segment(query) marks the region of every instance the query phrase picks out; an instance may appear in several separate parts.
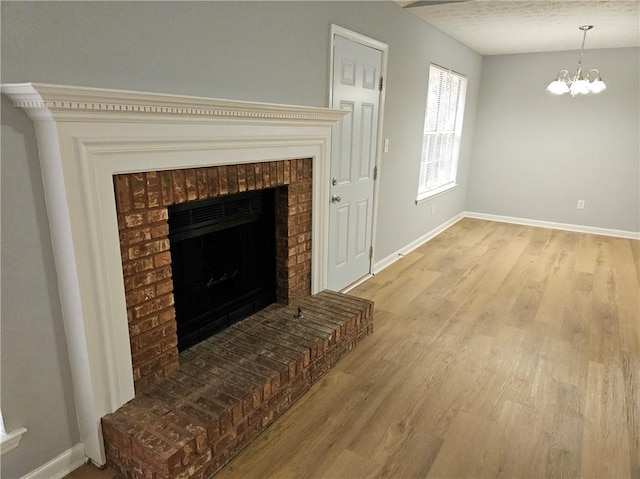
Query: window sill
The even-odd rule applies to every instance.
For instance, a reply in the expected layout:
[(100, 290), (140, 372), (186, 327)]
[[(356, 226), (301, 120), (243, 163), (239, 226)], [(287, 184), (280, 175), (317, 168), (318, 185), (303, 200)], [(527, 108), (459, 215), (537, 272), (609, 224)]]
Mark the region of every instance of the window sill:
[(419, 196), (415, 201), (416, 205), (418, 205), (426, 201), (430, 200), (447, 192), (457, 187), (458, 185), (457, 183), (453, 183), (444, 186), (440, 188), (432, 190)]
[(27, 432), (27, 429), (23, 427), (20, 427), (9, 433), (0, 432), (0, 455), (3, 455), (11, 450), (15, 448), (19, 445), (22, 435)]

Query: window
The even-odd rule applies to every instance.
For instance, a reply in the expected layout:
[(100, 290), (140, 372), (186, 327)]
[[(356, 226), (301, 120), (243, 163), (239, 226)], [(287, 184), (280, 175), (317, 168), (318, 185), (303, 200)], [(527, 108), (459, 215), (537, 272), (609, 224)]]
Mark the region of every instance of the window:
[(466, 91), (466, 77), (435, 65), (430, 65), (428, 90), (425, 117), (417, 201), (434, 195), (455, 186)]

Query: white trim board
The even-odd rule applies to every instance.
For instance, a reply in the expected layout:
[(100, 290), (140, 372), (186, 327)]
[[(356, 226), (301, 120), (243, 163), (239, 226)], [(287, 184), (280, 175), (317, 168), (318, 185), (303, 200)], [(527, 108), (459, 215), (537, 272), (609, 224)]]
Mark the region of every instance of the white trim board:
[(353, 283), (350, 284), (340, 291), (342, 293), (347, 293), (365, 282), (373, 276), (371, 273), (369, 273)]
[(610, 229), (589, 226), (561, 223), (539, 220), (482, 213), (477, 212), (465, 211), (464, 216), (470, 218), (506, 223), (545, 228), (562, 230), (583, 233), (631, 239), (640, 240), (640, 232)]
[(20, 427), (8, 433), (0, 430), (0, 454), (2, 455), (16, 448), (19, 444), (23, 435), (27, 432), (27, 429), (23, 427)]
[(87, 458), (84, 454), (84, 447), (82, 443), (77, 443), (56, 457), (32, 471), (23, 476), (21, 479), (61, 479), (87, 462)]
[[(404, 256), (408, 254), (452, 226), (463, 218), (470, 218), (536, 227), (562, 230), (582, 233), (616, 237), (627, 239), (640, 240), (640, 232), (635, 232), (561, 223), (489, 214), (476, 212), (464, 211), (438, 226), (427, 233), (402, 248), (382, 259), (375, 262), (373, 266), (373, 274), (375, 275), (388, 267)], [(363, 279), (363, 280), (370, 279), (370, 276)]]
[(458, 222), (465, 217), (464, 212), (455, 216), (449, 220), (434, 228), (424, 235), (420, 237), (394, 253), (374, 263), (373, 268), (373, 274), (377, 274), (397, 261), (402, 257), (408, 254)]

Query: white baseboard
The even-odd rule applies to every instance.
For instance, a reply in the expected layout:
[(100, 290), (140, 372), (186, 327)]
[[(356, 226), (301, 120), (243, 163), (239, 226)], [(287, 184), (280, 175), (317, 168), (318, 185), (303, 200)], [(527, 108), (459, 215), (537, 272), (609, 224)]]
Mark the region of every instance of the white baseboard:
[(87, 458), (84, 453), (84, 444), (78, 443), (68, 449), (58, 456), (22, 477), (21, 479), (60, 479), (67, 475), (87, 462)]
[(358, 286), (365, 282), (373, 276), (372, 274), (368, 274), (366, 275), (355, 282), (349, 285), (340, 291), (342, 293), (347, 293)]
[(631, 239), (640, 240), (640, 232), (610, 229), (572, 224), (560, 223), (524, 218), (506, 216), (466, 211), (464, 213), (465, 217), (499, 222), (554, 229), (576, 232)]
[(417, 248), (442, 232), (465, 217), (464, 212), (457, 215), (433, 229), (424, 235), (388, 256), (374, 263), (372, 273), (376, 274), (389, 266), (398, 260), (403, 256), (408, 254)]
[(571, 224), (559, 223), (539, 220), (482, 213), (469, 211), (464, 211), (444, 223), (433, 229), (426, 234), (388, 256), (374, 263), (372, 273), (376, 274), (383, 270), (401, 258), (436, 236), (465, 217), (484, 220), (538, 227), (584, 233), (615, 237), (629, 239), (640, 240), (640, 232), (627, 231)]

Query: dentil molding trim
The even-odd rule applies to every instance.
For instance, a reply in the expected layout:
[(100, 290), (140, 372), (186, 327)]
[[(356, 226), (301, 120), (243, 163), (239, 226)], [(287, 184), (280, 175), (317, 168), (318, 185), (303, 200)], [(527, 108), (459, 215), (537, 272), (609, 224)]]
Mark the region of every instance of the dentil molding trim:
[(34, 83), (1, 84), (1, 91), (12, 99), (15, 106), (29, 111), (34, 115), (39, 110), (45, 111), (51, 114), (70, 112), (128, 113), (202, 117), (231, 117), (257, 119), (334, 122), (345, 116), (343, 112), (326, 108), (263, 103), (169, 94), (164, 94), (132, 91)]

